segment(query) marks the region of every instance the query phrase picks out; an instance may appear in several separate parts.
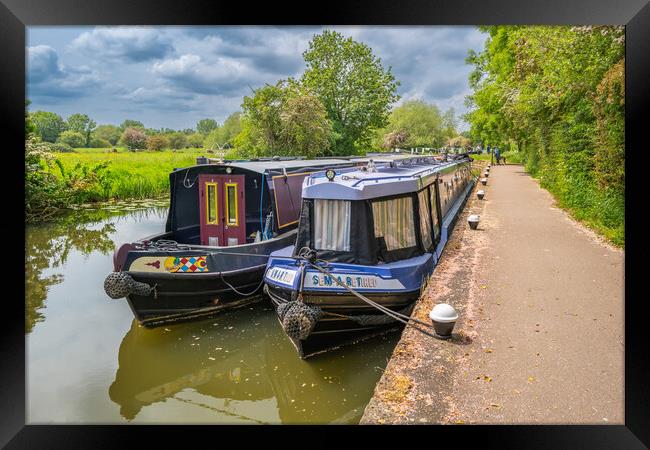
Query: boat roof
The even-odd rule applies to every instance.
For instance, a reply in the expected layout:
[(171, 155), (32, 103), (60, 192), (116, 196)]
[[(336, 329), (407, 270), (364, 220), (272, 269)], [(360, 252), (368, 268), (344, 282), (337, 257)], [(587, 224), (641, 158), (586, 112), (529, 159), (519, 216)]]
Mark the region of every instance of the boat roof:
[(322, 172), (312, 174), (304, 180), (302, 197), (312, 199), (364, 200), (419, 191), (425, 186), (433, 182), (437, 173), (456, 166), (460, 163), (471, 161), (467, 158), (463, 158), (446, 162), (437, 161), (433, 157), (420, 156), (398, 159), (389, 164), (381, 164), (376, 166), (374, 171), (361, 168), (348, 169), (336, 174), (333, 180), (329, 181)]
[[(271, 170), (292, 169), (308, 167), (314, 167), (325, 168), (331, 165), (337, 165), (350, 163), (350, 159), (335, 159), (298, 159), (256, 160), (236, 161), (225, 160), (223, 161), (211, 160), (206, 164), (198, 164), (190, 167), (233, 167), (255, 172), (262, 174), (266, 173)], [(175, 170), (187, 170), (189, 167), (180, 169)]]

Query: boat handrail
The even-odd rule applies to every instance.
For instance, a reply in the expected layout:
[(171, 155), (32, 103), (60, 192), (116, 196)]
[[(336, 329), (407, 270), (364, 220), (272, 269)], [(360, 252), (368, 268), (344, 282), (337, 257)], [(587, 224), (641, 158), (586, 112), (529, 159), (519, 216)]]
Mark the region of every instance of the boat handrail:
[(361, 183), (367, 181), (368, 181), (395, 179), (421, 177), (424, 172), (432, 171), (440, 166), (435, 167), (431, 167), (423, 168), (423, 170), (412, 174), (406, 175), (399, 175), (379, 177), (372, 177), (364, 178), (360, 179), (350, 186), (355, 187)]

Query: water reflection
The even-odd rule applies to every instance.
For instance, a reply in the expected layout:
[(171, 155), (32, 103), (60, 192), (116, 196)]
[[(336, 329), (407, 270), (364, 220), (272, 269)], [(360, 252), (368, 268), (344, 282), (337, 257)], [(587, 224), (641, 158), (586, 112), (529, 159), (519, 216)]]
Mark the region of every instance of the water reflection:
[(110, 254), (116, 245), (164, 230), (166, 208), (122, 209), (112, 211), (86, 209), (74, 212), (57, 223), (29, 226), (26, 231), (26, 282), (27, 372), (27, 418), (29, 423), (121, 423), (125, 421), (153, 423), (358, 423), (398, 337), (397, 333), (302, 362), (282, 330), (270, 305), (265, 301), (243, 310), (235, 311), (209, 320), (152, 329), (139, 328), (127, 303), (109, 300), (103, 290), (103, 279), (112, 266)]
[(135, 419), (145, 407), (161, 408), (171, 400), (174, 407), (186, 406), (182, 420), (190, 422), (207, 420), (213, 423), (241, 422), (250, 423), (358, 423), (389, 355), (398, 338), (395, 334), (307, 361), (299, 360), (292, 345), (282, 332), (270, 306), (259, 304), (252, 308), (225, 315), (215, 320), (171, 326), (152, 330), (140, 327), (135, 320), (121, 343), (118, 357), (119, 367), (109, 391), (110, 399), (120, 406), (120, 414), (129, 421)]
[(30, 333), (36, 324), (44, 320), (43, 311), (48, 292), (52, 286), (59, 284), (64, 280), (64, 273), (51, 273), (52, 269), (59, 268), (66, 264), (71, 251), (75, 250), (86, 256), (96, 251), (108, 256), (116, 245), (110, 237), (115, 231), (115, 223), (123, 219), (128, 214), (127, 220), (139, 222), (153, 215), (159, 216), (167, 211), (163, 207), (135, 210), (139, 208), (146, 208), (150, 205), (139, 206), (130, 203), (112, 207), (110, 211), (106, 209), (90, 208), (72, 212), (51, 223), (29, 226), (26, 231), (25, 264), (25, 282), (26, 294), (25, 323), (26, 333)]

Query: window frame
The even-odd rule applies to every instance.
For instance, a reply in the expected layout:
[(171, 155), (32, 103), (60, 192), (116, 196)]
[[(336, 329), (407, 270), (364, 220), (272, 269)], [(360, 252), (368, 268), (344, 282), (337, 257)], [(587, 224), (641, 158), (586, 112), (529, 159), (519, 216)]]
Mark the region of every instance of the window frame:
[[(418, 222), (418, 232), (420, 235), (419, 239), (421, 246), (425, 252), (432, 252), (436, 245), (435, 238), (433, 223), (433, 219), (431, 209), (431, 201), (429, 189), (429, 185), (417, 192)], [(424, 241), (424, 237), (422, 233), (421, 212), (420, 207), (421, 209), (420, 194), (423, 193), (425, 198), (425, 203), (428, 213), (429, 236), (431, 243), (429, 247), (425, 247)]]
[[(218, 182), (211, 181), (209, 182), (205, 182), (204, 189), (205, 189), (206, 207), (205, 211), (206, 211), (205, 217), (206, 225), (219, 225), (219, 217), (218, 186)], [(210, 222), (210, 200), (209, 191), (210, 187), (214, 187), (214, 200), (213, 204), (215, 213), (215, 220)]]
[(420, 225), (419, 222), (419, 202), (417, 192), (409, 192), (407, 193), (399, 194), (376, 198), (369, 200), (370, 211), (372, 219), (373, 236), (374, 240), (384, 236), (376, 236), (374, 233), (375, 225), (375, 216), (373, 206), (374, 203), (383, 202), (404, 198), (410, 198), (413, 212), (412, 221), (413, 219), (413, 231), (415, 238), (415, 245), (408, 247), (402, 247), (390, 250), (386, 247), (386, 251), (388, 254), (392, 254), (416, 248), (421, 249), (422, 247), (421, 238), (419, 230)]
[[(224, 206), (226, 214), (225, 219), (225, 225), (230, 226), (239, 226), (238, 211), (238, 182), (225, 182), (224, 185), (224, 200), (225, 205)], [(235, 193), (234, 199), (235, 209), (235, 222), (230, 222), (230, 206), (228, 188), (230, 187), (234, 187)]]

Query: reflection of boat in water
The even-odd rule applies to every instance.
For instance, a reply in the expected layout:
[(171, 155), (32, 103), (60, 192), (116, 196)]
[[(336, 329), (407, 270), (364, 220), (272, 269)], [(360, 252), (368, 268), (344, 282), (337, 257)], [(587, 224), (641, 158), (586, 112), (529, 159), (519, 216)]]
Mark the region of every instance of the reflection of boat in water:
[(243, 352), (257, 348), (265, 336), (252, 327), (244, 332), (220, 329), (219, 339), (210, 339), (214, 328), (211, 323), (178, 325), (171, 328), (150, 330), (133, 321), (131, 328), (125, 336), (120, 346), (118, 358), (119, 366), (115, 379), (109, 389), (109, 398), (120, 405), (120, 414), (128, 420), (134, 419), (143, 407), (175, 397), (181, 391), (190, 388), (201, 394), (220, 399), (254, 401), (273, 397), (267, 381), (261, 380), (260, 361), (249, 358), (257, 352), (249, 351), (243, 361)]
[[(241, 310), (208, 322), (179, 324), (168, 329), (147, 329), (134, 322), (122, 341), (118, 355), (119, 367), (109, 391), (110, 399), (120, 405), (120, 413), (126, 420), (134, 420), (145, 407), (181, 408), (183, 419), (190, 421), (209, 420), (214, 423), (234, 422), (251, 423), (357, 423), (381, 373), (377, 366), (383, 368), (396, 340), (377, 341), (369, 348), (351, 348), (349, 352), (309, 364), (295, 357), (294, 349), (284, 336), (270, 307)], [(197, 419), (197, 414), (208, 414), (208, 418)]]

